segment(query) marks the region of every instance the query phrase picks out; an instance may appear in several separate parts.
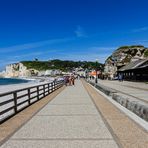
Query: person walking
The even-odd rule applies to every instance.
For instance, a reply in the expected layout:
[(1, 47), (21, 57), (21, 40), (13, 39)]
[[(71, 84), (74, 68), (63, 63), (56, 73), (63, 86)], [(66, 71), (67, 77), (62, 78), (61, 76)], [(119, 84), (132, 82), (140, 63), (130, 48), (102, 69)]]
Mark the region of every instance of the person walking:
[(71, 80), (73, 87), (75, 84), (75, 78), (73, 76)]
[(65, 86), (67, 86), (67, 84), (69, 81), (67, 76), (63, 78), (65, 79), (64, 80)]
[(70, 75), (69, 80), (69, 86), (71, 86), (72, 81), (72, 77)]
[(121, 83), (123, 80), (123, 74), (122, 73), (120, 74), (119, 72), (118, 79)]

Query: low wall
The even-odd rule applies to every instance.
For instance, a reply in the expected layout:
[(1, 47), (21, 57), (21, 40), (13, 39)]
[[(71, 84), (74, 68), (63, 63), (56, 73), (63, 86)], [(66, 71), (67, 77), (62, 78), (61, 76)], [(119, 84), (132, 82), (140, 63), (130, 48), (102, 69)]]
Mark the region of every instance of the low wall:
[(106, 94), (106, 95), (111, 96), (112, 99), (119, 103), (123, 106), (137, 115), (146, 121), (148, 121), (148, 104), (135, 98), (121, 93), (115, 90), (108, 87), (104, 86), (100, 84), (96, 84), (92, 82), (88, 81), (88, 82), (99, 90)]

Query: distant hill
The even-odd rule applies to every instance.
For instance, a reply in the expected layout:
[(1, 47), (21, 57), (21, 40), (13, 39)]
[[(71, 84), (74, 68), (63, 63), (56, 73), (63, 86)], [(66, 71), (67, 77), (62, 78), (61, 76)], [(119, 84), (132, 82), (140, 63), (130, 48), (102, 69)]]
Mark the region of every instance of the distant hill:
[[(65, 60), (65, 61), (57, 59), (53, 60), (47, 61), (37, 61), (39, 60), (32, 61), (22, 61), (20, 62), (24, 64), (23, 65), (27, 67), (27, 69), (35, 69), (41, 71), (41, 70), (54, 69), (59, 69), (63, 71), (73, 70), (71, 69), (80, 67), (84, 68), (91, 69), (96, 67), (96, 62), (84, 61), (71, 61)], [(97, 63), (97, 67), (100, 69), (103, 69), (103, 64), (99, 63)]]

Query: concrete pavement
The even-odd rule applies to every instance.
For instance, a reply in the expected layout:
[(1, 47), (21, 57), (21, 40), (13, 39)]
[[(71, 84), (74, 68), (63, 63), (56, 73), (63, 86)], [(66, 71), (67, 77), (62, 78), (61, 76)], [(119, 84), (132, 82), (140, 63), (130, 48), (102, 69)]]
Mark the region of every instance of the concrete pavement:
[(67, 87), (41, 110), (30, 120), (11, 137), (10, 137), (8, 141), (1, 146), (1, 148), (41, 148), (118, 148), (117, 140), (110, 129), (107, 125), (102, 117), (96, 108), (93, 102), (88, 94), (86, 90), (83, 86), (81, 81), (76, 81), (76, 86), (69, 86)]
[(148, 103), (148, 84), (140, 82), (132, 82), (126, 81), (120, 82), (116, 80), (117, 81), (102, 80), (98, 80), (98, 83), (108, 87), (114, 89), (127, 95), (129, 95), (136, 98), (140, 100)]

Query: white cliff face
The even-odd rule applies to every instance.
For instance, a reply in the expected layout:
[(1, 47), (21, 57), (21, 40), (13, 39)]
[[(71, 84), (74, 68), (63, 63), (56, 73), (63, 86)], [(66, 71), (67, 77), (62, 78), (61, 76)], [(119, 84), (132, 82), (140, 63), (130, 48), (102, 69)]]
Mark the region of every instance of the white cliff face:
[(31, 76), (31, 71), (27, 69), (28, 68), (21, 63), (16, 63), (14, 64), (10, 64), (6, 66), (6, 70), (4, 76), (7, 77), (27, 77)]
[(17, 63), (13, 64), (11, 64), (6, 66), (5, 78), (6, 77), (18, 77), (19, 75), (19, 64)]
[(28, 70), (26, 66), (25, 66), (21, 63), (19, 63), (19, 77), (29, 77), (33, 74), (31, 74), (31, 70)]
[(1, 71), (3, 72), (0, 72), (0, 77), (5, 77), (5, 71)]
[(28, 68), (21, 63), (14, 63), (16, 64), (11, 64), (6, 66), (5, 77), (24, 77), (37, 76), (48, 75), (52, 75), (54, 76), (62, 73), (61, 72), (60, 70), (52, 70), (40, 71), (33, 69), (26, 69)]
[(109, 73), (115, 74), (118, 68), (122, 68), (120, 67), (124, 66), (133, 61), (136, 61), (137, 60), (146, 58), (147, 55), (144, 53), (148, 52), (148, 48), (146, 48), (143, 46), (123, 46), (125, 47), (121, 47), (114, 51), (114, 53), (109, 57), (108, 58), (105, 62), (105, 68), (104, 72), (107, 73), (111, 74)]

